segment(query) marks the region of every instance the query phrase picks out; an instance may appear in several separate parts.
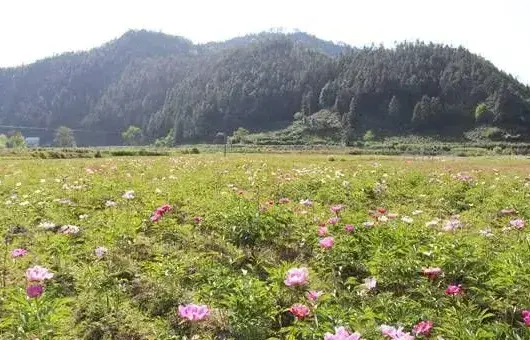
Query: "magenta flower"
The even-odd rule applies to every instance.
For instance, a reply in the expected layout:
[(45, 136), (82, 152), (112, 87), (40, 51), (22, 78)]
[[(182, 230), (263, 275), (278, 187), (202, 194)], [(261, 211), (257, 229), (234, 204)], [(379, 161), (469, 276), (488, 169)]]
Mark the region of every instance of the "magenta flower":
[(35, 266), (28, 269), (27, 270), (25, 274), (28, 281), (33, 282), (41, 282), (47, 279), (49, 279), (53, 278), (54, 274), (48, 271), (48, 269), (40, 266)]
[(343, 327), (339, 327), (335, 329), (335, 334), (329, 333), (330, 332), (325, 333), (324, 338), (324, 340), (360, 340), (361, 338), (361, 334), (357, 332), (351, 334)]
[(22, 257), (26, 255), (27, 254), (27, 250), (20, 248), (18, 248), (11, 251), (11, 255), (13, 258)]
[(328, 249), (332, 247), (333, 247), (334, 243), (334, 238), (332, 237), (325, 237), (319, 241), (320, 246), (323, 248)]
[(165, 204), (156, 209), (154, 213), (152, 214), (151, 219), (152, 222), (158, 222), (162, 217), (162, 216), (168, 212), (170, 212), (172, 209), (171, 205), (167, 204)]
[(178, 313), (181, 318), (191, 321), (200, 321), (205, 319), (209, 317), (210, 313), (208, 306), (204, 305), (186, 304), (188, 305), (180, 305), (178, 308)]
[(288, 286), (302, 286), (306, 285), (308, 281), (309, 275), (308, 269), (304, 267), (300, 268), (294, 268), (290, 269), (287, 273), (286, 279), (284, 281), (285, 285)]
[(322, 236), (321, 237), (328, 235), (329, 232), (327, 227), (325, 226), (319, 226), (318, 231), (318, 236)]
[(429, 279), (432, 280), (436, 279), (443, 271), (441, 268), (436, 267), (434, 268), (422, 268), (421, 273)]
[(298, 320), (302, 320), (306, 317), (309, 316), (310, 311), (308, 307), (302, 304), (293, 304), (289, 309), (289, 310)]
[(523, 320), (526, 326), (529, 327), (530, 327), (530, 310), (524, 310), (521, 312), (523, 319)]
[(319, 297), (324, 293), (321, 291), (314, 291), (314, 290), (306, 293), (306, 295), (307, 299), (313, 302), (319, 299)]
[(39, 284), (35, 285), (29, 285), (26, 289), (27, 296), (30, 298), (35, 298), (40, 297), (43, 293), (43, 286)]
[(199, 216), (195, 216), (197, 217), (194, 217), (194, 221), (195, 223), (200, 224), (202, 222), (203, 218)]
[(416, 324), (413, 328), (412, 332), (417, 335), (429, 335), (431, 330), (433, 327), (433, 322), (428, 320), (429, 321), (422, 321)]
[(286, 204), (290, 203), (290, 199), (288, 198), (280, 198), (279, 201), (280, 204)]
[(328, 224), (333, 225), (337, 224), (340, 220), (340, 218), (338, 217), (334, 217), (330, 218), (327, 222)]
[(519, 218), (517, 219), (512, 220), (509, 222), (512, 227), (519, 230), (524, 228), (525, 226), (525, 221), (522, 219)]
[(346, 224), (348, 225), (345, 225), (345, 231), (348, 232), (352, 232), (356, 229), (355, 228), (353, 225), (349, 224)]
[(344, 205), (340, 204), (339, 205), (335, 205), (331, 206), (330, 211), (336, 214), (337, 214), (343, 210), (344, 209)]
[(450, 285), (449, 285), (445, 291), (445, 294), (448, 295), (454, 296), (457, 295), (463, 295), (464, 293), (462, 287), (462, 285), (460, 284), (456, 285), (452, 284)]

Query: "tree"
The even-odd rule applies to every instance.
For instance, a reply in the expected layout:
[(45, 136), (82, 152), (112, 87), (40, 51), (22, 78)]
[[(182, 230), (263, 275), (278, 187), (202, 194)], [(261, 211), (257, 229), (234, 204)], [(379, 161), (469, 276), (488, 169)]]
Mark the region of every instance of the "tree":
[(174, 137), (174, 131), (172, 128), (165, 137), (156, 139), (154, 145), (156, 147), (170, 147), (173, 145)]
[(388, 115), (392, 120), (397, 121), (399, 120), (401, 112), (401, 105), (397, 97), (394, 95), (391, 99), (388, 106)]
[(246, 129), (242, 127), (240, 127), (232, 133), (232, 142), (237, 143), (241, 142), (245, 136), (249, 135), (249, 131)]
[(475, 117), (475, 121), (478, 123), (488, 123), (491, 117), (490, 118), (490, 113), (486, 104), (485, 103), (481, 103), (476, 106), (475, 113), (474, 112)]
[(0, 148), (5, 148), (7, 147), (8, 139), (6, 135), (2, 134), (0, 134)]
[(53, 145), (59, 147), (75, 147), (77, 146), (73, 130), (65, 126), (61, 126), (55, 130), (55, 136), (53, 141)]
[(7, 147), (10, 148), (22, 148), (26, 147), (25, 139), (23, 135), (18, 131), (16, 132), (8, 138), (7, 143)]
[(142, 141), (143, 137), (143, 133), (141, 129), (138, 127), (132, 125), (127, 128), (128, 129), (121, 134), (122, 138), (126, 145), (140, 145)]
[(342, 138), (343, 144), (348, 145), (353, 138), (355, 128), (359, 125), (360, 116), (357, 109), (357, 101), (356, 97), (352, 97), (350, 101), (349, 108), (348, 112), (342, 116)]

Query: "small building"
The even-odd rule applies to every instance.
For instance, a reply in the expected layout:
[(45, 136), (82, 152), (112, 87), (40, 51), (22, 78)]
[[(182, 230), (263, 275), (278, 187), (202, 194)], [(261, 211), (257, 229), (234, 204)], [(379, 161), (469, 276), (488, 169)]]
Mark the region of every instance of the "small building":
[(26, 137), (25, 140), (27, 147), (38, 147), (40, 144), (40, 138), (38, 137)]

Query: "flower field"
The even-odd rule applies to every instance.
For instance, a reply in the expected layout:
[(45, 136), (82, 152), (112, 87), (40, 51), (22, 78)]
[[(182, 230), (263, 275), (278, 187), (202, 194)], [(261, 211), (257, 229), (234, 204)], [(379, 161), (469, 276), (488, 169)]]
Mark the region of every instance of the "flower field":
[(337, 340), (374, 339), (530, 339), (530, 236), (527, 223), (530, 218), (530, 161), (520, 159), (418, 159), (398, 157), (347, 157), (340, 159), (315, 155), (255, 155), (191, 155), (176, 157), (111, 158), (76, 160), (0, 160), (0, 211), (2, 243), (0, 269), (0, 339), (314, 339)]

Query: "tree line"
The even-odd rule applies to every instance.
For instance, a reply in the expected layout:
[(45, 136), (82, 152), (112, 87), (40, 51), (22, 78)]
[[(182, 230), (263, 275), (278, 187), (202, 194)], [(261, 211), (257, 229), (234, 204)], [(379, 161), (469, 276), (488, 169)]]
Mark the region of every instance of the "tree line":
[(196, 45), (184, 38), (144, 31), (130, 31), (120, 38), (87, 52), (71, 53), (47, 59), (19, 68), (0, 69), (0, 123), (55, 128), (63, 125), (74, 128), (123, 132), (123, 135), (95, 136), (85, 144), (156, 143), (160, 145), (195, 142), (211, 142), (242, 127), (252, 132), (283, 129), (293, 123), (295, 114), (306, 123), (319, 111), (332, 112), (339, 122), (341, 139), (346, 143), (361, 138), (369, 131), (378, 135), (427, 134), (462, 136), (465, 131), (481, 126), (494, 126), (522, 136), (528, 135), (530, 124), (530, 89), (483, 58), (463, 48), (420, 42), (404, 42), (392, 48), (373, 46), (360, 49), (331, 43), (301, 32), (290, 34), (265, 33), (236, 38), (226, 42)]

